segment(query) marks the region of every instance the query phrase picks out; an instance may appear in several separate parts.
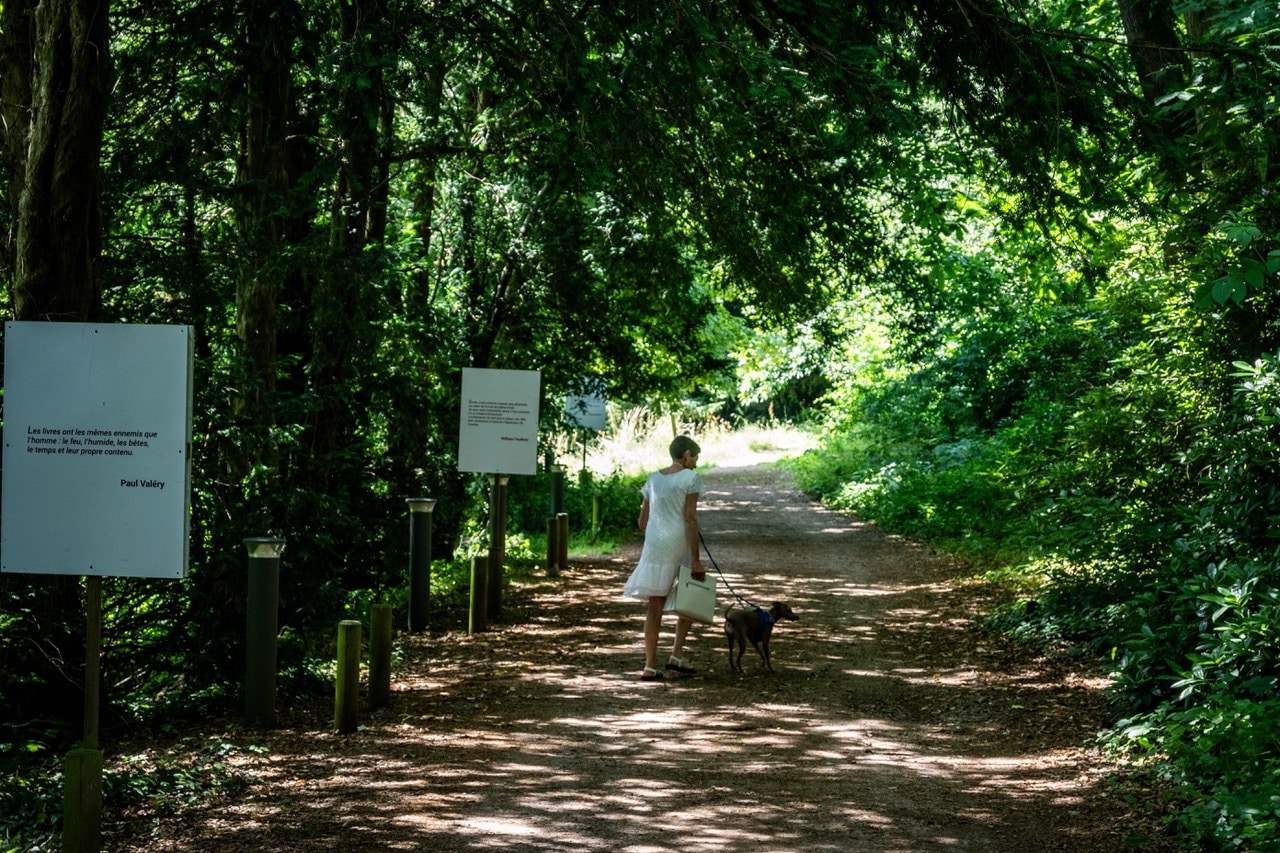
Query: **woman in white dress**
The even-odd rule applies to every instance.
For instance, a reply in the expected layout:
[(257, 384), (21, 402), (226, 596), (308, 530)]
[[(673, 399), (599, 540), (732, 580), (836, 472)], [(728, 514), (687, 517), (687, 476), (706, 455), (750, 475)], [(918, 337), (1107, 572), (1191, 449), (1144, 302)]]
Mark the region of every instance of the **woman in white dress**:
[[(694, 578), (702, 580), (705, 576), (699, 553), (699, 530), (696, 512), (697, 499), (702, 488), (702, 481), (696, 470), (700, 447), (688, 436), (680, 435), (670, 444), (671, 465), (649, 475), (641, 490), (642, 500), (638, 524), (645, 536), (639, 561), (627, 582), (624, 591), (627, 596), (644, 599), (647, 603), (644, 631), (645, 666), (639, 680), (654, 681), (663, 679), (663, 673), (657, 669), (657, 653), (664, 602), (674, 583), (679, 566), (688, 565)], [(680, 654), (692, 620), (678, 616), (674, 646), (666, 664), (666, 669), (684, 673), (695, 673)]]

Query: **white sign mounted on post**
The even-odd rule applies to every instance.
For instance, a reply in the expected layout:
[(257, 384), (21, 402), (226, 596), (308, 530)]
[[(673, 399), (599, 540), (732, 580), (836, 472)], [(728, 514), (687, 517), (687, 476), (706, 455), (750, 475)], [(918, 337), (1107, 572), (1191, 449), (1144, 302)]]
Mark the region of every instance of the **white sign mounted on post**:
[(571, 422), (583, 429), (599, 431), (607, 430), (606, 388), (605, 381), (599, 377), (583, 377), (577, 381), (575, 391), (566, 396), (566, 414)]
[(463, 368), (458, 467), (460, 472), (518, 475), (536, 474), (540, 384), (540, 371)]
[(191, 326), (10, 322), (5, 327), (3, 490), (0, 500), (0, 571), (47, 574), (181, 578), (188, 566), (193, 337)]

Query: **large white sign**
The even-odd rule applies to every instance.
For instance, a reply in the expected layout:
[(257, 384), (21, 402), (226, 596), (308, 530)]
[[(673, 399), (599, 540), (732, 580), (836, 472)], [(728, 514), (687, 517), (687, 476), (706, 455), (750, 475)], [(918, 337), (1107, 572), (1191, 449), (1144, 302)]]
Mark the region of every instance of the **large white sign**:
[(462, 472), (526, 475), (535, 474), (537, 465), (537, 437), (539, 414), (540, 372), (535, 371), (463, 368), (458, 468)]
[(190, 326), (116, 325), (43, 322), (9, 322), (5, 326), (3, 488), (0, 498), (0, 571), (51, 574), (180, 578), (185, 575), (188, 563), (193, 332)]

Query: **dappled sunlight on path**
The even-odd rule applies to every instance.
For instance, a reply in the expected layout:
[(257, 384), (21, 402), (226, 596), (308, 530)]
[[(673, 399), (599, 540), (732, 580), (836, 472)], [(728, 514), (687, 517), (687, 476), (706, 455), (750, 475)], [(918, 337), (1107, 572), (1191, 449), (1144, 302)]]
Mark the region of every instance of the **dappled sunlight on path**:
[[(580, 562), (559, 579), (535, 583), (527, 620), (477, 636), (404, 637), (391, 707), (370, 717), (358, 733), (344, 738), (327, 731), (278, 731), (253, 769), (261, 783), (247, 800), (206, 816), (201, 851), (415, 850), (432, 851), (718, 851), (728, 849), (819, 851), (1111, 851), (1125, 846), (1124, 806), (1110, 801), (1100, 783), (1106, 767), (1084, 746), (1106, 718), (1099, 680), (1016, 657), (974, 627), (974, 589), (954, 577), (958, 569), (943, 557), (804, 499), (777, 473), (754, 468), (709, 471), (701, 515), (708, 545), (731, 587), (753, 603), (787, 600), (802, 619), (778, 625), (773, 641), (774, 674), (763, 672), (749, 650), (743, 677), (729, 673), (719, 622), (693, 639), (692, 654), (700, 675), (639, 684), (641, 605), (619, 595), (636, 550)], [(195, 850), (176, 841), (151, 849)], [(721, 611), (733, 598), (720, 586)]]

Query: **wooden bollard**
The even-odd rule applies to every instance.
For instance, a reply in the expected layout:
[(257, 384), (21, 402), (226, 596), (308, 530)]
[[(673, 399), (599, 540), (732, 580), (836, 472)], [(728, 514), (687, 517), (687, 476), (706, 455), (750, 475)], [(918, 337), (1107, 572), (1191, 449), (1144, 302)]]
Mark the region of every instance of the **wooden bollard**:
[(477, 555), (472, 557), (469, 620), (469, 633), (473, 634), (488, 630), (487, 610), (488, 606), (488, 598), (487, 589), (489, 572), (487, 555)]
[(557, 542), (558, 548), (557, 561), (561, 569), (568, 569), (569, 535), (569, 517), (567, 513), (558, 513), (557, 518), (558, 529)]
[(64, 763), (65, 782), (63, 818), (64, 822), (63, 843), (64, 853), (97, 853), (101, 848), (101, 830), (103, 753), (98, 749), (78, 748), (69, 752)]
[(374, 604), (371, 609), (371, 626), (369, 672), (369, 703), (371, 708), (382, 708), (390, 704), (390, 697), (392, 644), (392, 607), (388, 604)]
[(429, 620), (432, 522), (433, 511), (437, 502), (429, 498), (407, 498), (410, 509), (410, 527), (409, 544), (410, 550), (408, 628), (410, 632), (423, 632)]
[(547, 552), (546, 567), (548, 576), (555, 576), (559, 574), (559, 549), (558, 545), (559, 523), (557, 517), (553, 516), (548, 519), (547, 528)]
[(247, 723), (270, 728), (276, 721), (276, 685), (280, 558), (285, 540), (272, 537), (251, 537), (243, 540), (248, 550), (249, 559), (246, 616), (245, 706)]
[(353, 733), (358, 729), (361, 646), (361, 623), (357, 620), (344, 620), (339, 623), (337, 642), (337, 663), (335, 683), (335, 726), (339, 733)]

